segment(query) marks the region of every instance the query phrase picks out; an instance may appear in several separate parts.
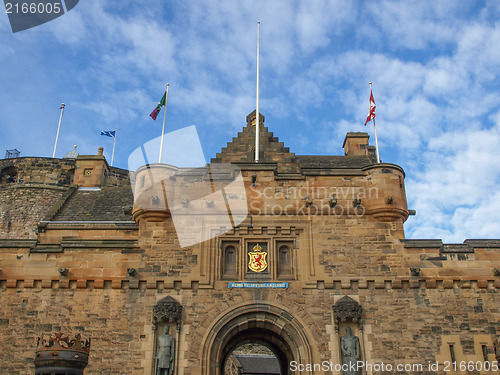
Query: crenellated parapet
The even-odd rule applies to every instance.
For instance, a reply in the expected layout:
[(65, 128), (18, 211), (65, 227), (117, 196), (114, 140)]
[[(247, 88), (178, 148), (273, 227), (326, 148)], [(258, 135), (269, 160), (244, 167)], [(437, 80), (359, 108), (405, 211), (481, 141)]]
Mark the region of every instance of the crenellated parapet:
[[(411, 212), (407, 206), (404, 184), (405, 173), (401, 167), (387, 163), (376, 163), (375, 148), (368, 143), (369, 135), (364, 132), (348, 132), (343, 145), (345, 152), (344, 156), (324, 155), (295, 155), (264, 126), (264, 116), (261, 116), (260, 143), (261, 156), (258, 163), (254, 162), (255, 132), (255, 111), (247, 117), (247, 124), (205, 168), (184, 169), (168, 164), (149, 164), (138, 168), (133, 175), (134, 204), (133, 217), (136, 222), (145, 219), (151, 222), (160, 222), (175, 219), (172, 215), (174, 209), (177, 215), (191, 215), (198, 218), (193, 222), (199, 224), (201, 219), (210, 221), (215, 212), (234, 212), (231, 199), (236, 194), (229, 194), (219, 202), (212, 197), (225, 189), (240, 172), (246, 190), (237, 194), (239, 199), (246, 199), (246, 212), (249, 216), (308, 217), (318, 216), (351, 218), (400, 223), (400, 237), (402, 237), (402, 224)], [(221, 173), (213, 171), (226, 165), (232, 165), (239, 173)]]

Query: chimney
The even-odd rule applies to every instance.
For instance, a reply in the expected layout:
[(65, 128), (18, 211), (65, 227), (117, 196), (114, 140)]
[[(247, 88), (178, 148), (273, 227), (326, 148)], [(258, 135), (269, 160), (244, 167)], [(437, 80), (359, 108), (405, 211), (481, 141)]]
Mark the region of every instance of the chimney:
[(74, 179), (74, 184), (83, 187), (99, 187), (104, 185), (107, 173), (109, 172), (109, 166), (103, 154), (103, 148), (99, 147), (97, 155), (79, 155), (76, 159), (76, 165)]
[(368, 148), (369, 150), (369, 145), (368, 141), (369, 137), (368, 133), (364, 132), (347, 132), (343, 145), (345, 156), (369, 156)]

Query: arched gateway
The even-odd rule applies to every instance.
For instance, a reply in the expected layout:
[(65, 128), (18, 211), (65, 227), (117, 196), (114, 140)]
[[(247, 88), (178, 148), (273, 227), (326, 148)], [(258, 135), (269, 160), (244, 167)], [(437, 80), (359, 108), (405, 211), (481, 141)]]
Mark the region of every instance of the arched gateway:
[[(354, 373), (401, 373), (396, 364), (403, 364), (407, 373), (442, 374), (445, 363), (472, 364), (495, 370), (499, 349), (500, 240), (467, 240), (462, 244), (443, 244), (441, 240), (405, 240), (403, 222), (408, 216), (403, 171), (398, 165), (376, 162), (375, 150), (368, 142), (368, 133), (348, 133), (344, 141), (344, 155), (294, 155), (265, 125), (261, 115), (259, 163), (254, 162), (256, 112), (247, 116), (247, 126), (211, 160), (209, 168), (181, 168), (157, 163), (139, 167), (132, 176), (133, 190), (128, 181), (129, 172), (108, 166), (104, 155), (80, 155), (77, 159), (15, 158), (0, 160), (0, 342), (0, 374), (31, 374), (44, 372), (55, 363), (75, 366), (89, 356), (86, 343), (76, 350), (77, 335), (93, 341), (85, 375), (110, 374), (173, 375), (222, 375), (224, 363), (233, 350), (248, 342), (266, 345), (276, 356), (283, 374), (343, 375), (342, 365), (361, 362), (365, 367)], [(249, 215), (238, 226), (240, 194), (233, 187), (240, 174), (226, 164), (240, 167)], [(230, 370), (250, 367), (242, 350), (231, 357)], [(171, 213), (186, 214), (188, 224), (176, 225)], [(33, 338), (42, 335), (37, 353), (33, 353)], [(171, 211), (166, 195), (177, 192)], [(181, 247), (179, 233), (191, 243)], [(61, 330), (76, 336), (74, 340), (61, 334)], [(473, 373), (493, 374), (475, 367)], [(193, 150), (191, 145), (185, 148), (186, 156)]]
[(299, 363), (313, 363), (313, 352), (305, 326), (297, 318), (281, 308), (270, 304), (262, 302), (243, 305), (222, 314), (209, 329), (203, 341), (201, 357), (202, 361), (202, 375), (222, 375), (225, 361), (234, 349), (243, 344), (251, 342), (261, 344), (268, 347), (274, 353), (280, 364), (280, 371), (282, 375), (290, 373), (290, 362), (295, 361)]

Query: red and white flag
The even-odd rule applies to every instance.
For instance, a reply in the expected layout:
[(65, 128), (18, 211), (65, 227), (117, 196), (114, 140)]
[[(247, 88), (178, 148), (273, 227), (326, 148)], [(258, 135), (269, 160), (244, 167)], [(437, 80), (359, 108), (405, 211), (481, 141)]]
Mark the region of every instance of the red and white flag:
[(364, 125), (366, 126), (366, 124), (370, 121), (375, 118), (375, 109), (376, 107), (372, 91), (371, 90), (370, 101), (369, 113), (366, 120), (366, 121)]

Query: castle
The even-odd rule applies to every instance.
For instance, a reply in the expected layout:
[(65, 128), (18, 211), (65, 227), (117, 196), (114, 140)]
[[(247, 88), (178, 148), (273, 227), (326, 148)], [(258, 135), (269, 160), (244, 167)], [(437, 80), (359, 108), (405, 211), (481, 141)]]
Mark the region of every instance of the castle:
[[(45, 334), (81, 335), (92, 340), (84, 374), (131, 374), (220, 375), (233, 350), (248, 342), (267, 346), (279, 362), (281, 374), (375, 374), (379, 373), (490, 374), (499, 355), (495, 345), (500, 335), (500, 240), (467, 240), (460, 244), (445, 244), (440, 240), (405, 239), (403, 224), (412, 211), (407, 208), (404, 171), (398, 165), (376, 162), (374, 147), (369, 145), (367, 133), (347, 133), (342, 156), (295, 155), (267, 129), (261, 114), (259, 163), (255, 163), (255, 111), (241, 132), (212, 159), (207, 169), (185, 171), (161, 164), (150, 164), (131, 172), (109, 166), (100, 149), (97, 155), (74, 155), (61, 159), (30, 157), (0, 160), (0, 346), (1, 374), (34, 374), (37, 338)], [(352, 356), (361, 365), (353, 371), (341, 367), (349, 360), (343, 346), (348, 341), (360, 352)], [(206, 186), (217, 187), (210, 192), (225, 191), (222, 200), (202, 198)], [(239, 178), (247, 203), (241, 204), (242, 195), (226, 187)], [(231, 225), (223, 225), (209, 212), (226, 211)], [(42, 356), (60, 356), (48, 340)], [(175, 213), (168, 194), (177, 198)]]

